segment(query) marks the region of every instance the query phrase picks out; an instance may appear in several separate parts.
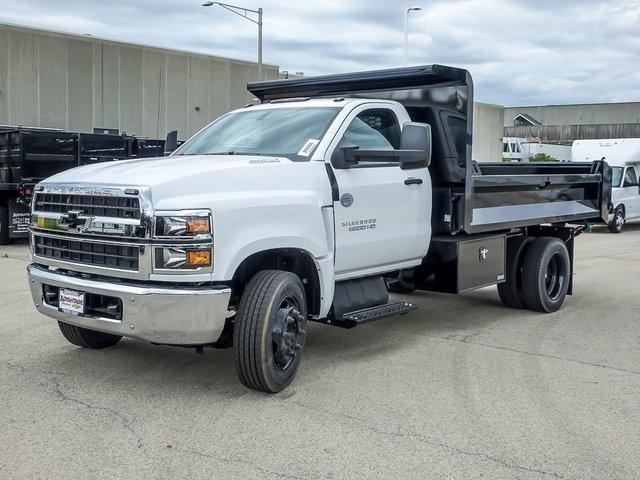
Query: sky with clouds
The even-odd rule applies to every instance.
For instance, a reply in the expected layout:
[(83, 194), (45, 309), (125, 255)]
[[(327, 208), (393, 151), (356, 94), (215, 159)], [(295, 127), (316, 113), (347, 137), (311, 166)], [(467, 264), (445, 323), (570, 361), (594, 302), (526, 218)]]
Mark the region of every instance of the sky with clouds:
[[(418, 5), (424, 9), (410, 15), (409, 64), (438, 63), (468, 68), (474, 78), (476, 99), (497, 104), (516, 105), (640, 101), (640, 0), (414, 0), (410, 2), (389, 0), (227, 0), (249, 8), (264, 8), (264, 61), (293, 72), (301, 71), (308, 75), (323, 74), (401, 66), (403, 62), (403, 13), (406, 6)], [(1, 0), (0, 21), (144, 44), (195, 51), (251, 60), (257, 56), (257, 26), (218, 7), (202, 7), (199, 0)]]

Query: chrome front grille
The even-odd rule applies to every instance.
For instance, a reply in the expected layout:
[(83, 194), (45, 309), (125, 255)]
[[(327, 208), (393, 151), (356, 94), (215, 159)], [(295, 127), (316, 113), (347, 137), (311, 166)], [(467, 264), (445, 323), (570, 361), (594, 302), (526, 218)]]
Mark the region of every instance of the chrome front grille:
[(86, 238), (78, 239), (59, 237), (42, 236), (35, 234), (33, 238), (33, 251), (38, 257), (65, 262), (70, 262), (93, 266), (131, 271), (139, 271), (139, 247), (134, 245), (120, 245), (116, 243), (108, 243), (92, 241)]
[(44, 192), (45, 193), (37, 193), (34, 200), (34, 210), (38, 212), (66, 214), (70, 211), (82, 211), (84, 215), (95, 217), (107, 217), (129, 219), (140, 219), (141, 214), (140, 207), (140, 202), (137, 197), (88, 195)]

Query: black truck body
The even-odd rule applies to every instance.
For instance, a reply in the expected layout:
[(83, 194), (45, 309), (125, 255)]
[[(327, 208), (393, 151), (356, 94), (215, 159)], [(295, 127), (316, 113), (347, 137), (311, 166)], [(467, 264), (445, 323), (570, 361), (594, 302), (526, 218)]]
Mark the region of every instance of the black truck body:
[[(611, 169), (605, 162), (583, 163), (532, 163), (514, 164), (477, 162), (472, 159), (473, 81), (467, 70), (440, 65), (414, 67), (251, 83), (247, 89), (263, 102), (292, 98), (335, 97), (371, 98), (393, 100), (403, 104), (413, 121), (430, 124), (432, 139), (432, 159), (429, 167), (433, 189), (432, 208), (432, 234), (430, 250), (421, 267), (409, 272), (398, 272), (400, 278), (406, 273), (411, 281), (410, 288), (451, 293), (460, 293), (489, 285), (509, 282), (510, 261), (521, 257), (530, 238), (542, 237), (559, 238), (565, 243), (573, 267), (573, 239), (584, 230), (586, 224), (607, 222), (610, 211), (611, 187)], [(500, 252), (481, 259), (483, 251)], [(567, 293), (572, 294), (572, 279), (569, 275)], [(564, 224), (578, 225), (570, 228)]]
[(68, 169), (87, 164), (133, 158), (163, 156), (165, 140), (146, 139), (123, 135), (114, 135), (95, 133), (77, 133), (51, 129), (0, 126), (0, 244), (15, 238), (27, 238), (31, 198), (35, 184), (50, 176)]
[(433, 214), (433, 234), (466, 232), (472, 234), (547, 223), (565, 222), (604, 221), (607, 217), (611, 192), (610, 169), (601, 163), (529, 163), (521, 164), (479, 163), (472, 160), (473, 81), (467, 70), (439, 65), (426, 66), (253, 83), (248, 85), (248, 90), (262, 101), (296, 97), (358, 97), (387, 99), (403, 103), (413, 121), (427, 123), (431, 126), (433, 141), (432, 160), (430, 170), (434, 191)]

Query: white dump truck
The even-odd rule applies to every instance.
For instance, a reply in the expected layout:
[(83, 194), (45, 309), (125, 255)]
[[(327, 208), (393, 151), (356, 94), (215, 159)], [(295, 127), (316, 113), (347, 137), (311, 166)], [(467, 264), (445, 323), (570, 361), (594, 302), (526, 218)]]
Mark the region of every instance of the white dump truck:
[(246, 387), (276, 393), (291, 383), (303, 355), (308, 320), (346, 329), (416, 308), (408, 297), (390, 298), (389, 291), (410, 293), (415, 290), (461, 293), (495, 284), (505, 306), (554, 313), (572, 291), (573, 241), (585, 222), (608, 222), (612, 172), (605, 162), (558, 164), (480, 164), (471, 160), (473, 86), (467, 70), (434, 65), (378, 71), (254, 83), (247, 87), (261, 102), (231, 112), (212, 122), (168, 157), (88, 165), (60, 173), (36, 185), (30, 228), (33, 263), (27, 267), (33, 301), (40, 312), (57, 320), (63, 336), (75, 345), (94, 349), (112, 346), (123, 337), (192, 348), (233, 347), (237, 375)]

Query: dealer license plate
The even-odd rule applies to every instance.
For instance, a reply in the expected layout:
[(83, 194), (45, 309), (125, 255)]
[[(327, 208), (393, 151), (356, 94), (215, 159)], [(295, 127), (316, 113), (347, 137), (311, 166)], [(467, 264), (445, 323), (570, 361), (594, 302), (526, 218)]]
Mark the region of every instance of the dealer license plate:
[(62, 288), (59, 291), (59, 310), (63, 312), (75, 315), (82, 315), (85, 311), (85, 293)]

